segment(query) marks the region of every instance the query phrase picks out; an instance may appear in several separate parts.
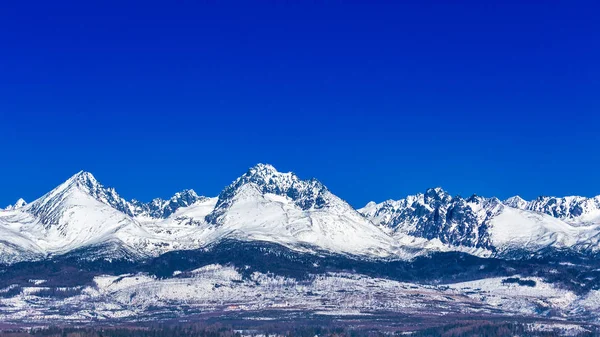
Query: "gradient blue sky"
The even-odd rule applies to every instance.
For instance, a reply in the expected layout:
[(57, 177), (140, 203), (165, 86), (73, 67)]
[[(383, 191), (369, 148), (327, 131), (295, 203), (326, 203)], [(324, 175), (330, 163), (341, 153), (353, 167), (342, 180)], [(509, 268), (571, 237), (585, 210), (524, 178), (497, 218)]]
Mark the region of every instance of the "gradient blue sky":
[(356, 206), (415, 193), (439, 185), (453, 194), (507, 197), (517, 194), (529, 199), (541, 195), (600, 195), (600, 28), (597, 2), (519, 1), (414, 1), (397, 4), (368, 1), (330, 2), (324, 6), (303, 2), (122, 2), (3, 1), (0, 8), (0, 206), (12, 203), (20, 196), (31, 202), (81, 169), (92, 172), (103, 184), (115, 187), (122, 196), (146, 201), (154, 197), (167, 197), (184, 188), (194, 188), (199, 194), (214, 195), (253, 164), (266, 161), (283, 171), (293, 171), (303, 178), (317, 177), (335, 193)]

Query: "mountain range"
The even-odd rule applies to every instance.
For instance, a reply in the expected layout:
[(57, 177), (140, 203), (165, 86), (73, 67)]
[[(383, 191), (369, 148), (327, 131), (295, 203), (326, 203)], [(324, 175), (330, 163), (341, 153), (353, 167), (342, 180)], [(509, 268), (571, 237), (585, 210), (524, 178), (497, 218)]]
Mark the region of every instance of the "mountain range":
[(434, 252), (460, 251), (481, 257), (503, 257), (565, 249), (580, 254), (593, 254), (600, 249), (600, 197), (540, 197), (529, 202), (515, 196), (504, 201), (475, 195), (465, 198), (451, 195), (440, 188), (432, 188), (422, 193), (380, 203), (370, 202), (363, 208), (355, 209), (315, 179), (303, 180), (292, 173), (281, 173), (269, 164), (258, 164), (236, 179), (216, 197), (199, 196), (192, 190), (180, 191), (168, 200), (155, 199), (148, 203), (121, 198), (114, 188), (106, 187), (97, 181), (91, 173), (79, 172), (37, 200), (27, 203), (22, 199), (0, 212), (1, 261), (5, 263), (43, 259), (84, 249), (95, 252), (89, 258), (140, 259), (160, 255), (170, 251), (196, 249), (209, 246), (227, 239), (276, 243), (300, 252), (327, 252), (376, 259), (407, 260)]
[[(0, 212), (0, 322), (36, 326), (59, 321), (81, 324), (96, 322), (146, 321), (219, 317), (278, 320), (332, 317), (394, 322), (405, 317), (471, 317), (506, 315), (535, 320), (597, 321), (600, 317), (600, 238), (599, 197), (541, 197), (528, 202), (516, 196), (503, 201), (497, 198), (452, 196), (441, 188), (431, 188), (422, 193), (379, 203), (371, 202), (357, 210), (315, 179), (304, 180), (292, 173), (279, 172), (272, 165), (258, 164), (239, 176), (217, 196), (202, 196), (191, 190), (180, 191), (167, 200), (155, 199), (147, 203), (122, 198), (114, 188), (104, 186), (89, 173), (81, 171), (30, 204), (21, 199)], [(575, 331), (597, 331), (573, 322)]]

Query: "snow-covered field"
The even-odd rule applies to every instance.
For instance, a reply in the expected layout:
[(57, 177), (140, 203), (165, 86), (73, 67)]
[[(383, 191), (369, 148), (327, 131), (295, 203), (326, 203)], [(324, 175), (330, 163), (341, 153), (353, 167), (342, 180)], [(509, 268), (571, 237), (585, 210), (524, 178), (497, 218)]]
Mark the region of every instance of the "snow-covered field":
[[(335, 273), (314, 276), (306, 280), (300, 280), (255, 272), (244, 278), (233, 266), (209, 265), (190, 272), (178, 273), (173, 277), (161, 279), (142, 274), (114, 276), (99, 276), (94, 279), (94, 285), (82, 288), (79, 294), (65, 298), (55, 298), (38, 295), (46, 288), (41, 280), (36, 280), (13, 296), (0, 299), (0, 321), (46, 322), (55, 319), (77, 321), (122, 319), (135, 320), (166, 316), (171, 317), (183, 316), (201, 312), (258, 312), (267, 310), (292, 311), (308, 311), (323, 315), (368, 315), (375, 312), (420, 313), (446, 315), (451, 313), (472, 314), (500, 314), (538, 317), (575, 318), (600, 309), (598, 302), (588, 298), (580, 300), (571, 292), (559, 289), (538, 279), (527, 279), (535, 282), (535, 286), (524, 286), (513, 283), (505, 283), (500, 277), (469, 282), (441, 285), (422, 285), (369, 277), (357, 274)], [(0, 293), (10, 291), (10, 289), (0, 289)]]

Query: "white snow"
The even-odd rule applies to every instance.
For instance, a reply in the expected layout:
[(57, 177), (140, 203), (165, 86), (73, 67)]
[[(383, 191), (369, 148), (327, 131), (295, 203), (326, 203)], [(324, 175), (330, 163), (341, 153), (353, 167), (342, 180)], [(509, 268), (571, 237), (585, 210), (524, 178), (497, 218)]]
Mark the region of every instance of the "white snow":
[(535, 251), (539, 249), (551, 246), (559, 248), (571, 247), (577, 244), (582, 238), (586, 238), (586, 228), (571, 226), (563, 221), (544, 214), (521, 210), (509, 207), (504, 207), (500, 213), (491, 220), (490, 225), (492, 239), (496, 247), (500, 247), (504, 249), (519, 249)]
[(5, 209), (6, 210), (11, 210), (18, 209), (26, 205), (27, 203), (24, 199), (20, 198), (19, 198), (15, 204), (7, 206)]
[[(310, 279), (301, 281), (295, 279), (253, 272), (249, 278), (244, 278), (232, 267), (213, 264), (198, 269), (184, 277), (161, 279), (143, 274), (129, 274), (117, 276), (99, 276), (94, 279), (94, 285), (82, 289), (81, 294), (63, 299), (36, 296), (43, 287), (28, 287), (12, 297), (0, 297), (0, 320), (6, 321), (19, 319), (31, 321), (52, 319), (59, 317), (63, 320), (84, 321), (92, 316), (100, 320), (115, 318), (133, 318), (171, 311), (205, 312), (210, 311), (300, 310), (311, 311), (319, 315), (368, 315), (378, 311), (405, 313), (422, 313), (440, 315), (447, 313), (497, 313), (499, 309), (506, 314), (545, 317), (544, 313), (537, 310), (541, 307), (553, 308), (557, 317), (577, 312), (581, 305), (571, 292), (559, 289), (536, 278), (536, 287), (529, 287), (502, 283), (502, 279), (496, 278), (438, 286), (401, 282), (357, 274), (335, 273), (316, 275)], [(55, 308), (61, 308), (61, 314), (56, 314)]]
[[(125, 201), (111, 188), (104, 188), (90, 173), (80, 172), (47, 194), (29, 204), (21, 200), (8, 210), (0, 210), (0, 262), (11, 262), (41, 258), (95, 245), (110, 245), (114, 251), (107, 250), (106, 255), (127, 253), (133, 256), (154, 256), (173, 250), (201, 248), (224, 239), (274, 242), (299, 251), (321, 250), (354, 255), (408, 259), (432, 251), (462, 251), (484, 257), (491, 256), (491, 250), (445, 244), (436, 238), (430, 240), (410, 235), (419, 219), (414, 219), (400, 224), (394, 229), (384, 225), (405, 208), (420, 207), (431, 212), (431, 207), (424, 201), (425, 195), (420, 194), (396, 201), (389, 200), (379, 204), (371, 202), (359, 212), (315, 181), (302, 181), (292, 173), (279, 173), (270, 165), (258, 164), (229, 187), (231, 193), (218, 209), (219, 199), (199, 197), (197, 202), (178, 209), (167, 218), (153, 218), (144, 213), (134, 217), (127, 214), (137, 214), (127, 207), (134, 207)], [(504, 203), (515, 207), (505, 206), (494, 198), (480, 198), (468, 204), (478, 219), (477, 226), (489, 225), (491, 243), (500, 250), (522, 249), (533, 251), (547, 247), (587, 249), (594, 251), (599, 250), (600, 232), (600, 210), (593, 207), (600, 198), (565, 197), (562, 203), (588, 205), (583, 216), (568, 221), (526, 209), (520, 197), (514, 197)], [(302, 207), (285, 192), (293, 188), (304, 194), (311, 207)], [(439, 187), (430, 191), (445, 200), (451, 197)], [(212, 214), (217, 220), (210, 222), (205, 219)], [(446, 230), (455, 231), (457, 223)], [(197, 197), (191, 190), (184, 193)], [(121, 205), (126, 213), (117, 210)], [(281, 191), (276, 194), (265, 190)]]

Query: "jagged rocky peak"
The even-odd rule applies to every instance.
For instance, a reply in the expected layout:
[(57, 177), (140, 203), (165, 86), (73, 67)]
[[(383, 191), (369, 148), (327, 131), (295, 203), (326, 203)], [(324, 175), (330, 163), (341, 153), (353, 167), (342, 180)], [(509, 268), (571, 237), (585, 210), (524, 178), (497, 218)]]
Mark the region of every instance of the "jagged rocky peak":
[(82, 170), (77, 173), (71, 177), (68, 181), (80, 183), (85, 185), (92, 186), (98, 185), (98, 182), (91, 172), (84, 171)]
[(188, 189), (176, 193), (170, 199), (166, 200), (159, 198), (154, 198), (151, 202), (145, 203), (135, 200), (129, 202), (119, 196), (114, 188), (105, 188), (102, 184), (98, 183), (91, 173), (82, 171), (74, 176), (76, 182), (88, 190), (91, 195), (103, 202), (132, 217), (141, 216), (147, 216), (153, 218), (165, 218), (171, 215), (179, 208), (189, 206), (198, 201), (206, 198), (198, 196), (194, 190)]
[(110, 194), (115, 195), (116, 193), (113, 188), (106, 188), (96, 180), (96, 178), (89, 172), (81, 171), (70, 177), (67, 181), (57, 187), (54, 191), (64, 191), (76, 188), (91, 195), (96, 196), (103, 196), (106, 194)]
[(570, 220), (585, 219), (586, 216), (593, 216), (600, 212), (600, 196), (590, 198), (579, 196), (555, 197), (545, 196), (541, 196), (531, 201), (527, 201), (517, 196), (504, 200), (504, 204), (510, 207), (542, 213), (549, 215), (553, 217), (565, 220)]
[(21, 208), (27, 205), (27, 203), (23, 198), (19, 198), (15, 204), (7, 206), (5, 209), (6, 210), (13, 210)]
[(232, 205), (234, 197), (245, 187), (250, 184), (263, 194), (274, 194), (290, 198), (301, 210), (319, 209), (327, 206), (333, 198), (325, 186), (316, 179), (302, 180), (297, 177), (294, 173), (290, 172), (285, 173), (277, 171), (272, 165), (266, 164), (257, 164), (249, 169), (249, 170), (224, 189), (220, 194), (214, 211), (206, 217), (207, 222), (217, 222), (217, 219), (225, 213), (228, 208)]
[[(300, 180), (294, 173), (290, 172), (285, 173), (277, 171), (271, 164), (258, 164), (248, 170), (248, 171), (234, 182), (237, 187), (249, 183), (253, 183), (259, 186), (264, 193), (271, 193), (280, 195), (284, 195), (295, 186), (301, 185), (307, 183)], [(318, 183), (315, 179), (311, 183)]]
[(36, 204), (48, 199), (51, 197), (64, 196), (76, 192), (83, 192), (84, 194), (93, 195), (102, 194), (103, 187), (90, 172), (80, 171), (72, 176), (64, 182), (45, 195), (41, 198), (33, 202), (32, 204)]
[(424, 200), (426, 203), (439, 202), (448, 202), (452, 200), (452, 196), (445, 191), (440, 187), (434, 187), (436, 188), (431, 188), (427, 189), (424, 195)]
[(232, 196), (241, 187), (247, 184), (251, 183), (256, 185), (262, 193), (268, 193), (286, 196), (295, 201), (297, 205), (303, 209), (320, 208), (324, 206), (325, 201), (322, 197), (327, 190), (325, 186), (315, 179), (305, 180), (301, 180), (292, 172), (283, 173), (276, 170), (272, 165), (266, 164), (258, 164), (250, 169), (243, 175), (236, 180), (223, 191), (219, 197), (219, 204)]
[(469, 197), (464, 201), (472, 205), (474, 204), (477, 205), (503, 205), (503, 202), (499, 199), (495, 197), (489, 197), (491, 198), (481, 196), (476, 194), (473, 194), (473, 195)]
[(103, 187), (90, 172), (80, 171), (72, 176), (62, 184), (58, 186), (55, 190), (67, 190), (73, 188), (77, 188), (83, 191), (86, 191), (92, 194), (99, 193), (99, 190), (104, 189), (104, 185)]
[(74, 176), (74, 181), (81, 187), (87, 190), (88, 193), (100, 201), (128, 214), (129, 204), (125, 199), (121, 198), (114, 188), (110, 187), (106, 187), (99, 183), (90, 172), (81, 171)]
[(175, 193), (173, 197), (169, 200), (188, 200), (188, 201), (199, 198), (198, 194), (192, 189), (186, 189), (182, 191)]
[(519, 209), (526, 209), (528, 205), (529, 202), (517, 195), (506, 199), (503, 203), (508, 206)]
[(23, 198), (19, 198), (15, 204), (14, 205), (15, 208), (19, 208), (25, 206), (27, 203)]
[(495, 198), (485, 198), (475, 195), (465, 199), (459, 196), (452, 196), (440, 187), (427, 189), (423, 194), (412, 195), (400, 200), (388, 200), (378, 204), (371, 204), (359, 210), (362, 214), (377, 225), (390, 228), (393, 233), (404, 234), (431, 239), (438, 239), (444, 243), (458, 246), (479, 247), (488, 248), (490, 244), (489, 236), (486, 225), (489, 219), (497, 210), (501, 202)]
[(129, 206), (127, 202), (119, 196), (113, 188), (107, 188), (100, 184), (91, 173), (84, 171), (80, 171), (71, 177), (63, 183), (48, 193), (27, 206), (28, 210), (33, 214), (39, 216), (42, 221), (47, 224), (55, 221), (69, 206), (84, 204), (87, 198), (92, 198), (125, 213)]
[(166, 200), (159, 198), (154, 199), (148, 203), (144, 203), (136, 200), (132, 200), (133, 212), (132, 210), (133, 216), (147, 216), (153, 218), (166, 218), (168, 217), (180, 208), (189, 206), (199, 201), (205, 200), (206, 197), (197, 195), (195, 191), (191, 189), (188, 189), (175, 193), (170, 199)]
[(466, 199), (464, 200), (469, 203), (473, 203), (478, 204), (484, 201), (485, 199), (485, 198), (480, 196), (476, 194), (474, 194), (472, 195)]
[(193, 189), (186, 189), (176, 193), (168, 200), (168, 205), (173, 211), (180, 207), (186, 207), (195, 203), (207, 199), (203, 196), (199, 196)]
[[(50, 201), (54, 202), (78, 191), (95, 199), (131, 217), (144, 216), (155, 218), (166, 218), (181, 207), (185, 207), (205, 198), (199, 196), (192, 190), (185, 190), (177, 193), (168, 200), (157, 198), (148, 203), (144, 203), (136, 200), (128, 201), (121, 197), (113, 187), (106, 187), (97, 181), (95, 177), (90, 173), (85, 171), (80, 171), (38, 201), (34, 202), (33, 209), (36, 213), (42, 208), (42, 204), (46, 204)], [(48, 209), (45, 205), (43, 208)]]

